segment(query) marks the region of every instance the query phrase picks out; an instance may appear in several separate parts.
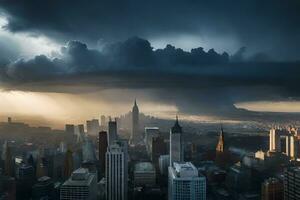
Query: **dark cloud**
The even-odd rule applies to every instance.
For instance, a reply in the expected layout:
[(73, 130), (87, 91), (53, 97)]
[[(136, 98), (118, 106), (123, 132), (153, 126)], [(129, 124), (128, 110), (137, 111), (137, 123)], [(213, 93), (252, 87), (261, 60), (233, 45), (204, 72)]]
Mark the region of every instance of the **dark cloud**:
[(250, 52), (266, 52), (274, 58), (292, 60), (299, 59), (300, 27), (300, 4), (298, 0), (283, 1), (279, 0), (260, 0), (230, 1), (216, 0), (208, 1), (202, 0), (198, 1), (192, 0), (185, 1), (175, 0), (162, 1), (158, 0), (145, 2), (138, 0), (92, 0), (88, 2), (82, 0), (78, 1), (56, 0), (1, 0), (0, 7), (8, 17), (9, 23), (7, 27), (11, 32), (27, 32), (47, 35), (55, 39), (65, 41), (71, 38), (85, 41), (93, 45), (100, 39), (107, 41), (123, 40), (134, 35), (138, 35), (149, 39), (158, 38), (167, 38), (171, 36), (177, 36), (192, 35), (208, 39), (212, 46), (216, 45), (212, 39), (220, 38), (226, 41), (227, 34), (236, 41), (238, 45), (247, 46)]

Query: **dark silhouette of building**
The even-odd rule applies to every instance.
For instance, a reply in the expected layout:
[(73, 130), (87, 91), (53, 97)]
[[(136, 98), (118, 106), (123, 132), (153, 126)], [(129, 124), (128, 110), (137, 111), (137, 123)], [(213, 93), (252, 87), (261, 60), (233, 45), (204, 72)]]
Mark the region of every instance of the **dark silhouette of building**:
[(296, 200), (300, 199), (300, 167), (289, 167), (284, 170), (284, 199), (287, 200)]
[(182, 132), (182, 127), (179, 125), (178, 118), (176, 115), (176, 120), (174, 125), (171, 129), (170, 132), (170, 166), (173, 166), (173, 162), (180, 162), (184, 161), (183, 155), (183, 151)]
[(65, 155), (64, 165), (64, 169), (63, 173), (64, 179), (68, 179), (71, 175), (73, 171), (73, 154), (71, 150), (69, 149), (68, 149)]
[(261, 200), (283, 200), (283, 183), (276, 178), (269, 178), (262, 183)]
[(100, 132), (99, 133), (99, 137), (98, 141), (99, 149), (99, 156), (100, 172), (101, 176), (103, 175), (104, 177), (105, 173), (105, 156), (107, 149), (108, 144), (107, 139), (107, 133), (106, 131), (102, 131)]
[(133, 145), (134, 144), (138, 143), (140, 138), (139, 137), (139, 110), (136, 100), (134, 101), (134, 105), (132, 109), (132, 129), (130, 141)]
[(111, 118), (109, 118), (108, 127), (108, 144), (111, 145), (113, 144), (116, 139), (117, 141), (118, 136), (117, 135), (117, 122), (116, 120), (114, 121), (111, 120)]
[(33, 200), (48, 199), (54, 199), (54, 183), (51, 179), (50, 177), (44, 176), (40, 178), (39, 178), (37, 183), (32, 187), (32, 198)]
[(167, 154), (167, 145), (164, 141), (164, 138), (161, 136), (157, 137), (153, 137), (152, 140), (151, 156), (151, 160), (154, 164), (157, 170), (158, 170), (159, 166), (159, 156)]
[(9, 177), (14, 177), (14, 169), (12, 157), (11, 149), (9, 145), (7, 144), (9, 143), (5, 143), (6, 147), (5, 145), (5, 153), (4, 170), (4, 174)]

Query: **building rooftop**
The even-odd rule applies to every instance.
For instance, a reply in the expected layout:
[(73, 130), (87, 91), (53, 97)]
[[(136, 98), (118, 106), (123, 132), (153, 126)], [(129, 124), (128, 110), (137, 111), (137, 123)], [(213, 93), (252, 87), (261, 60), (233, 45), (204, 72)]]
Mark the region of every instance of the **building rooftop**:
[(137, 172), (137, 171), (142, 172), (155, 172), (155, 169), (152, 163), (150, 162), (140, 162), (136, 164), (135, 163), (135, 167), (134, 171)]
[(74, 171), (69, 179), (63, 183), (63, 186), (87, 186), (91, 184), (91, 183), (95, 177), (95, 175), (91, 173), (89, 173), (88, 169), (84, 168), (80, 168)]
[(174, 162), (174, 168), (173, 166), (174, 173), (175, 173), (177, 177), (183, 178), (190, 177), (198, 177), (198, 171), (196, 167), (190, 162)]

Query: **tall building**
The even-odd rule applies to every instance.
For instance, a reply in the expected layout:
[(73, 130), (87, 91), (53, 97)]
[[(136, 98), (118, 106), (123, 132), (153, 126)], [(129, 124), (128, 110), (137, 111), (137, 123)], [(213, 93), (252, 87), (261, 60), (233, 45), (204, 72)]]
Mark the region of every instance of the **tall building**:
[(3, 154), (4, 152), (4, 173), (5, 175), (10, 177), (14, 177), (14, 166), (12, 155), (11, 148), (7, 142), (5, 142), (3, 147), (4, 151)]
[(169, 167), (168, 190), (168, 196), (169, 200), (206, 200), (206, 179), (203, 175), (199, 175), (198, 172), (197, 168), (190, 162), (183, 162), (181, 163), (175, 162), (172, 164), (174, 165)]
[(221, 128), (221, 131), (219, 137), (218, 143), (216, 148), (216, 152), (219, 153), (223, 153), (225, 149), (225, 140), (223, 128)]
[(139, 134), (139, 108), (138, 108), (136, 100), (134, 101), (134, 105), (132, 109), (132, 129), (130, 141), (132, 144), (136, 144), (138, 143), (140, 139)]
[(117, 140), (118, 137), (117, 132), (117, 122), (115, 121), (111, 121), (113, 120), (109, 119), (108, 126), (108, 145), (109, 145), (113, 144), (115, 140)]
[(170, 162), (170, 156), (168, 155), (161, 155), (159, 158), (159, 166), (160, 174), (163, 175), (167, 175), (168, 173), (168, 169)]
[(159, 135), (159, 128), (157, 127), (145, 127), (145, 141), (146, 149), (149, 155), (150, 155), (151, 152), (152, 138), (158, 137)]
[(174, 126), (171, 128), (170, 133), (170, 166), (174, 165), (173, 164), (173, 162), (180, 162), (184, 160), (183, 156), (182, 131), (182, 127), (179, 125), (178, 118), (176, 115), (176, 120)]
[(134, 185), (135, 187), (140, 186), (154, 186), (156, 183), (156, 171), (154, 165), (150, 162), (138, 162), (140, 163), (136, 163), (134, 169)]
[(54, 183), (51, 179), (50, 177), (44, 176), (40, 178), (39, 178), (37, 183), (32, 187), (32, 198), (33, 200), (48, 199), (53, 199), (54, 195)]
[(68, 149), (65, 155), (64, 164), (63, 175), (65, 179), (69, 178), (73, 170), (73, 154), (71, 150), (69, 149)]
[(282, 134), (282, 130), (273, 128), (271, 130), (270, 128), (269, 137), (269, 151), (272, 151), (281, 152), (281, 148), (280, 135)]
[(285, 150), (286, 155), (292, 159), (296, 160), (298, 157), (298, 152), (299, 142), (298, 138), (295, 135), (289, 134), (285, 136), (286, 140), (286, 152)]
[(87, 134), (96, 136), (99, 132), (100, 131), (99, 120), (97, 119), (94, 119), (86, 121), (87, 129)]
[(269, 178), (262, 183), (262, 187), (261, 200), (283, 200), (283, 183), (281, 182), (276, 178)]
[(150, 154), (151, 160), (154, 164), (158, 170), (159, 160), (160, 155), (164, 155), (168, 153), (167, 150), (167, 144), (165, 142), (163, 137), (161, 136), (157, 137), (152, 138), (151, 146), (151, 150)]
[(114, 144), (110, 145), (109, 146), (106, 153), (106, 199), (109, 200), (127, 200), (127, 196), (128, 184), (127, 182), (128, 178), (128, 147), (125, 141), (115, 141)]
[(102, 130), (104, 130), (107, 125), (106, 122), (106, 117), (103, 115), (102, 114), (100, 118), (101, 126)]
[(82, 146), (82, 161), (85, 163), (96, 163), (97, 160), (94, 146), (93, 141), (88, 138), (86, 138)]
[(97, 198), (97, 184), (96, 175), (92, 173), (89, 173), (88, 169), (83, 168), (79, 168), (73, 172), (70, 178), (66, 181), (65, 181), (61, 187), (60, 192), (60, 200), (75, 200), (73, 199), (80, 200), (96, 200)]
[(108, 145), (107, 138), (107, 133), (106, 131), (103, 131), (99, 132), (98, 144), (100, 146), (98, 147), (99, 149), (99, 157), (100, 169), (100, 173), (103, 177), (105, 174), (105, 156)]
[(284, 174), (284, 199), (287, 200), (299, 200), (300, 198), (300, 167), (289, 167), (285, 169)]

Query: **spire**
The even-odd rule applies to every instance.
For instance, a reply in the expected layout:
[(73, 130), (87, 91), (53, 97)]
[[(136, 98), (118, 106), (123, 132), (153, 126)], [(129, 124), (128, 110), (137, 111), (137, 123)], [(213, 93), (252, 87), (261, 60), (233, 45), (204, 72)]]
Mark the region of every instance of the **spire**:
[(171, 128), (172, 133), (182, 133), (182, 128), (179, 124), (178, 117), (176, 114), (176, 118), (174, 126)]
[(224, 134), (223, 128), (221, 123), (221, 127), (218, 143), (216, 149), (218, 152), (224, 152), (225, 147)]

